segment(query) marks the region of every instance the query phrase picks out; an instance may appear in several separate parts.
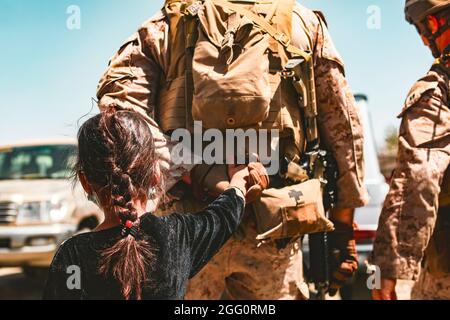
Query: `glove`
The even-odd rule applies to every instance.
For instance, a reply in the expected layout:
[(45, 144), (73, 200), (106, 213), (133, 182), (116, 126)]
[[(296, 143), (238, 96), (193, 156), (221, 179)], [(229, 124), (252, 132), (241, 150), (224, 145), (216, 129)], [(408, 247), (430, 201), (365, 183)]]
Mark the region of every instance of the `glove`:
[(248, 165), (249, 174), (247, 186), (246, 202), (251, 203), (261, 197), (263, 191), (268, 188), (269, 184), (269, 177), (265, 168), (261, 163), (257, 162), (253, 162)]
[(333, 221), (336, 230), (329, 234), (330, 240), (330, 257), (331, 275), (330, 284), (328, 292), (330, 296), (334, 296), (341, 287), (350, 279), (355, 275), (358, 267), (358, 258), (356, 248), (356, 243), (354, 237), (354, 232), (355, 226), (350, 226), (340, 222)]

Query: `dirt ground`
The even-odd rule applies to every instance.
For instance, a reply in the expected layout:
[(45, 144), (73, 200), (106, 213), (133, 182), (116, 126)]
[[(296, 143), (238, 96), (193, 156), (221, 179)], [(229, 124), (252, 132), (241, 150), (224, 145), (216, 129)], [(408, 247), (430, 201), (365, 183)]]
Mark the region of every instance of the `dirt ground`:
[[(26, 276), (21, 269), (11, 268), (0, 269), (0, 300), (30, 300), (41, 299), (45, 281), (42, 277), (35, 277), (31, 278)], [(410, 294), (413, 283), (410, 281), (400, 281), (397, 289), (397, 293), (400, 300), (410, 300)], [(353, 299), (360, 300), (365, 300), (370, 299), (370, 293), (364, 286), (364, 281), (360, 280), (354, 289), (353, 295)], [(336, 299), (340, 299), (338, 296)]]

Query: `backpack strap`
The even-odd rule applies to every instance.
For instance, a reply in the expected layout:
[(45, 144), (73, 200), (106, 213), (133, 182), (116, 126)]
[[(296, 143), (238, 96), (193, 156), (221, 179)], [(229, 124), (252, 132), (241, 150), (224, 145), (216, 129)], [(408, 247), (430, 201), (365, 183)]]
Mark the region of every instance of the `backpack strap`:
[(184, 22), (185, 44), (185, 96), (186, 128), (191, 128), (194, 122), (192, 116), (192, 105), (194, 89), (193, 74), (193, 60), (194, 50), (198, 37), (198, 21), (197, 14), (201, 7), (200, 1), (195, 1), (189, 0), (186, 4), (185, 12), (183, 16)]
[[(292, 45), (290, 37), (284, 32), (280, 32), (266, 19), (243, 7), (239, 5), (230, 2), (226, 0), (210, 0), (214, 3), (230, 10), (236, 12), (245, 17), (249, 19), (256, 25), (278, 42), (282, 45), (287, 52), (295, 56), (299, 56), (303, 58), (307, 61), (313, 58), (310, 54)], [(279, 8), (283, 8), (283, 6), (279, 6)]]

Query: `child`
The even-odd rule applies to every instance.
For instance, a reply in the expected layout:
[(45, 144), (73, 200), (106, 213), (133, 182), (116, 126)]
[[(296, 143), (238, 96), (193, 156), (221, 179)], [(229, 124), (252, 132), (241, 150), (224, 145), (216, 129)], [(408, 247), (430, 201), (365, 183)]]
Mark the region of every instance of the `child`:
[(110, 110), (89, 120), (81, 127), (78, 137), (79, 143), (78, 160), (76, 166), (77, 176), (90, 199), (98, 204), (105, 214), (105, 221), (93, 232), (78, 235), (66, 241), (57, 252), (52, 263), (43, 299), (183, 299), (187, 282), (192, 277), (211, 259), (237, 229), (244, 211), (248, 172), (246, 167), (229, 167), (231, 179), (230, 186), (222, 195), (203, 211), (194, 215), (184, 215), (174, 214), (161, 218), (146, 212), (149, 190), (159, 186), (161, 182), (151, 131), (143, 118), (135, 112)]

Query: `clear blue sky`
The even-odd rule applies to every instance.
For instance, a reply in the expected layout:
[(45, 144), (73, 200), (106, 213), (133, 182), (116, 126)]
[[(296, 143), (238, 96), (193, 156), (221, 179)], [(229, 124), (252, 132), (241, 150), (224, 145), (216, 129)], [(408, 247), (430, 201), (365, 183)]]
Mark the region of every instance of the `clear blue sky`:
[[(0, 52), (0, 143), (36, 138), (75, 136), (78, 126), (77, 121), (92, 108), (91, 97), (95, 96), (97, 82), (105, 69), (108, 61), (123, 41), (137, 29), (140, 24), (155, 13), (162, 6), (163, 0), (0, 0), (0, 41), (2, 45)], [(332, 36), (345, 61), (348, 79), (353, 91), (366, 93), (369, 97), (376, 137), (379, 142), (383, 141), (385, 128), (389, 125), (399, 125), (396, 116), (400, 111), (406, 95), (411, 85), (428, 70), (432, 61), (431, 55), (423, 45), (414, 28), (403, 20), (403, 0), (300, 0), (307, 7), (321, 10), (326, 14)], [(67, 9), (71, 5), (78, 5), (81, 10), (81, 30), (70, 30), (66, 27)], [(381, 30), (367, 29), (367, 7), (377, 5), (381, 11)]]

